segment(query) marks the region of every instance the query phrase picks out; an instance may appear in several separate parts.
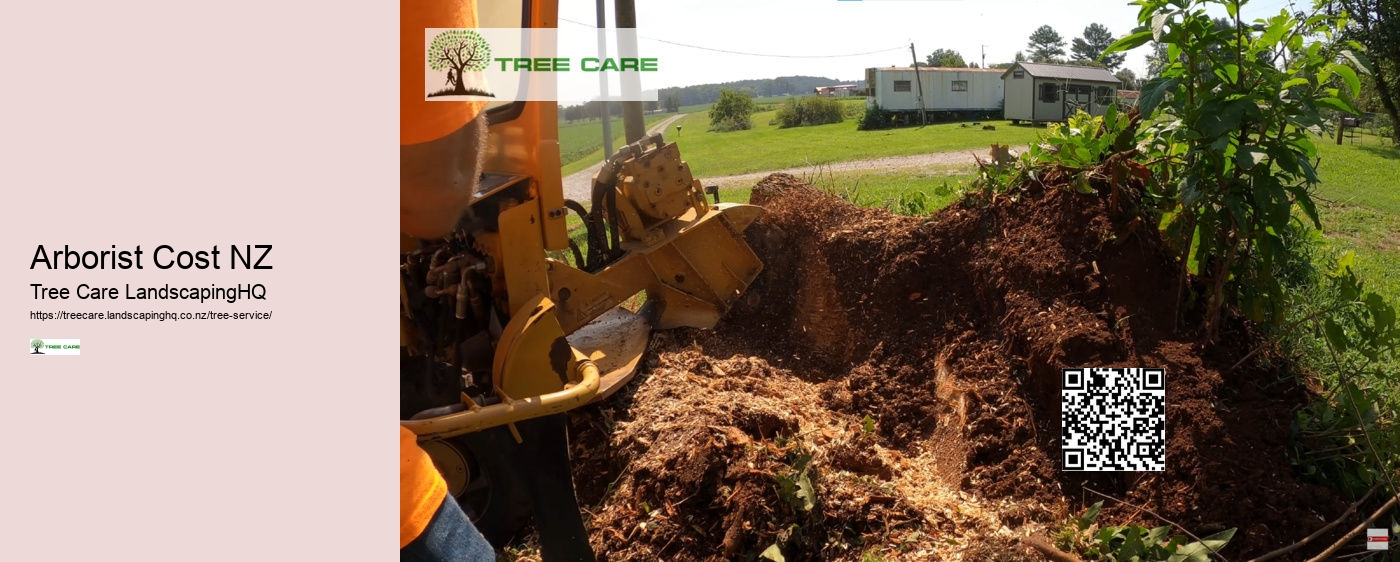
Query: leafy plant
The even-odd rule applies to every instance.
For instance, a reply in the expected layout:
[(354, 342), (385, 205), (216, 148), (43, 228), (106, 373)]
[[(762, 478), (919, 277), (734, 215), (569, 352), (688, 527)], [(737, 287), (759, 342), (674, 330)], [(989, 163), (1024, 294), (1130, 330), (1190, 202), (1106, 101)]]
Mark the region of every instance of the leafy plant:
[(740, 92), (725, 89), (721, 91), (720, 97), (712, 106), (709, 113), (711, 131), (724, 132), (739, 130), (746, 130), (752, 128), (751, 116), (755, 109), (755, 104), (751, 97)]
[(1171, 535), (1171, 527), (1165, 526), (1148, 529), (1138, 525), (1093, 527), (1102, 507), (1102, 502), (1097, 502), (1080, 515), (1067, 522), (1053, 538), (1053, 544), (1062, 550), (1076, 553), (1087, 559), (1117, 562), (1138, 561), (1180, 562), (1208, 562), (1212, 552), (1219, 552), (1232, 538), (1237, 529), (1228, 529), (1190, 543), (1185, 535)]
[(984, 161), (974, 155), (979, 169), (978, 175), (972, 182), (972, 189), (979, 191), (984, 195), (992, 195), (1009, 192), (1021, 187), (1026, 179), (1032, 177), (1037, 156), (1028, 151), (1018, 158), (1011, 155), (1009, 147), (992, 144), (990, 161)]
[(1302, 276), (1304, 281), (1317, 283), (1315, 289), (1294, 294), (1293, 310), (1304, 333), (1285, 334), (1291, 341), (1316, 342), (1318, 348), (1305, 355), (1313, 369), (1334, 375), (1322, 381), (1329, 389), (1326, 394), (1296, 413), (1291, 428), (1294, 464), (1304, 475), (1337, 488), (1356, 498), (1378, 483), (1394, 486), (1388, 475), (1400, 468), (1400, 421), (1396, 417), (1396, 392), (1400, 387), (1400, 374), (1392, 368), (1400, 359), (1400, 333), (1395, 306), (1376, 293), (1367, 290), (1352, 269), (1352, 256), (1349, 252), (1336, 260), (1336, 266), (1319, 281)]
[(774, 120), (779, 128), (786, 128), (844, 122), (844, 116), (841, 103), (834, 99), (816, 96), (812, 97), (789, 97), (777, 111)]
[(1063, 123), (1050, 127), (1040, 142), (1031, 146), (1031, 160), (1041, 164), (1052, 163), (1075, 169), (1087, 169), (1096, 166), (1111, 154), (1134, 148), (1136, 128), (1132, 126), (1131, 115), (1120, 114), (1115, 106), (1110, 105), (1102, 117), (1096, 117), (1082, 111), (1076, 112)]
[(779, 497), (787, 503), (804, 512), (811, 512), (816, 504), (816, 494), (809, 473), (810, 463), (813, 455), (804, 451), (797, 454), (791, 466), (791, 470), (775, 476), (778, 486)]
[(894, 114), (879, 107), (879, 104), (872, 104), (866, 107), (865, 113), (860, 118), (857, 123), (857, 130), (875, 130), (888, 129), (894, 127)]
[[(1197, 275), (1205, 284), (1203, 326), (1206, 340), (1214, 340), (1224, 308), (1237, 304), (1252, 320), (1278, 320), (1282, 290), (1275, 276), (1275, 264), (1287, 249), (1280, 235), (1297, 207), (1320, 229), (1311, 190), (1318, 180), (1315, 170), (1316, 149), (1309, 136), (1324, 125), (1319, 111), (1330, 108), (1355, 114), (1352, 97), (1360, 86), (1355, 69), (1336, 60), (1356, 61), (1351, 49), (1331, 54), (1321, 41), (1306, 43), (1308, 38), (1330, 38), (1345, 24), (1341, 18), (1318, 13), (1296, 16), (1280, 9), (1279, 15), (1245, 24), (1238, 13), (1246, 0), (1138, 0), (1140, 27), (1104, 51), (1107, 56), (1155, 41), (1166, 48), (1160, 74), (1143, 85), (1140, 103), (1142, 114), (1153, 118), (1140, 143), (1153, 159), (1160, 194), (1168, 201), (1163, 207), (1165, 232), (1175, 243), (1184, 272)], [(1211, 4), (1224, 5), (1230, 25), (1218, 25), (1205, 10)], [(1342, 78), (1346, 92), (1330, 85), (1333, 75)]]
[(920, 191), (906, 191), (901, 193), (897, 202), (897, 212), (904, 215), (915, 216), (927, 214), (931, 207), (928, 196), (924, 193)]

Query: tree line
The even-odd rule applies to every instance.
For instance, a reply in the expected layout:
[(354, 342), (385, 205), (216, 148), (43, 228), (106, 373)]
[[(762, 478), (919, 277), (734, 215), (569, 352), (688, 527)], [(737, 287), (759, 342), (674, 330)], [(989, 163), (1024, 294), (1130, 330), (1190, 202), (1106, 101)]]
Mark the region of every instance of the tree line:
[[(813, 94), (816, 87), (843, 84), (854, 84), (859, 88), (864, 86), (863, 80), (843, 81), (831, 78), (806, 76), (786, 76), (768, 79), (754, 79), (712, 84), (706, 84), (660, 89), (657, 102), (647, 102), (647, 111), (663, 110), (674, 113), (684, 106), (713, 104), (720, 100), (722, 91), (728, 90), (751, 98), (790, 95), (796, 96)], [(602, 102), (590, 102), (586, 104), (561, 108), (561, 117), (569, 122), (588, 119), (596, 119), (602, 116)], [(621, 103), (611, 103), (611, 115), (621, 116)]]

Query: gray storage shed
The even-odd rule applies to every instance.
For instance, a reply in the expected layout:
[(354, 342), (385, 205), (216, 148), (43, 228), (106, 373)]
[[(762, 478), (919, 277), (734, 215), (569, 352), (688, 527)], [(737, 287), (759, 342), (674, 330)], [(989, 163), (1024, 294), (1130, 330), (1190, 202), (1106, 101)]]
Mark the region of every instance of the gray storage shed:
[(1102, 115), (1110, 104), (1114, 104), (1117, 90), (1121, 85), (1119, 80), (1105, 68), (1096, 67), (1018, 62), (1004, 72), (1001, 77), (1005, 85), (1005, 118), (1017, 123), (1021, 121), (1042, 122), (1063, 121), (1079, 108), (1093, 115)]

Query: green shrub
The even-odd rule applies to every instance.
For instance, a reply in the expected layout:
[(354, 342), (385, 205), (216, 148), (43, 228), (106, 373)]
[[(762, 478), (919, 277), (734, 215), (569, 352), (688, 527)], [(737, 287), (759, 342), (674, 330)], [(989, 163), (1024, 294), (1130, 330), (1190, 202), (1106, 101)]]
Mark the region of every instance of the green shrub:
[(751, 97), (740, 92), (725, 89), (721, 91), (720, 97), (710, 109), (710, 131), (725, 132), (739, 130), (747, 130), (752, 128), (751, 116), (755, 109), (755, 104)]
[[(1333, 36), (1345, 23), (1344, 17), (1282, 13), (1249, 25), (1238, 14), (1243, 0), (1140, 0), (1139, 27), (1104, 51), (1106, 56), (1155, 41), (1168, 51), (1159, 76), (1142, 85), (1139, 106), (1148, 125), (1141, 147), (1154, 166), (1166, 233), (1176, 246), (1184, 272), (1197, 276), (1205, 291), (1191, 303), (1202, 310), (1205, 339), (1213, 342), (1226, 309), (1236, 306), (1253, 321), (1278, 322), (1282, 311), (1272, 305), (1284, 299), (1274, 266), (1289, 251), (1280, 235), (1299, 208), (1315, 227), (1321, 227), (1311, 193), (1318, 180), (1314, 166), (1317, 153), (1310, 130), (1324, 125), (1320, 109), (1357, 113), (1351, 97), (1360, 89), (1356, 69), (1338, 61), (1355, 59), (1351, 51), (1331, 52), (1306, 38)], [(1219, 26), (1206, 8), (1223, 7), (1230, 18)], [(1340, 77), (1346, 89), (1332, 87), (1332, 76)], [(1359, 45), (1338, 44), (1359, 51)]]
[(894, 127), (894, 114), (879, 107), (877, 103), (867, 106), (865, 113), (860, 118), (857, 124), (857, 130), (875, 130), (888, 129)]
[(1097, 502), (1080, 515), (1069, 520), (1052, 537), (1054, 546), (1063, 551), (1075, 553), (1084, 559), (1117, 562), (1146, 560), (1180, 562), (1210, 562), (1212, 556), (1227, 545), (1237, 531), (1234, 527), (1189, 543), (1187, 536), (1171, 534), (1171, 526), (1162, 526), (1150, 529), (1135, 524), (1123, 526), (1095, 526), (1103, 502)]
[(775, 122), (779, 128), (784, 128), (844, 122), (844, 117), (841, 104), (834, 99), (814, 96), (805, 98), (795, 97), (787, 99), (778, 110), (775, 118)]

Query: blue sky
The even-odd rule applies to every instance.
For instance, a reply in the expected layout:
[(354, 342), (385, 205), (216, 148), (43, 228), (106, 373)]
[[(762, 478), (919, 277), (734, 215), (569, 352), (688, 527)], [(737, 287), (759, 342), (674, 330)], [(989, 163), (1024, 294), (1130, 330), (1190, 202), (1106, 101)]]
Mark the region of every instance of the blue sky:
[[(1103, 24), (1120, 37), (1135, 27), (1138, 7), (1121, 0), (637, 0), (637, 18), (643, 56), (657, 55), (667, 67), (665, 82), (646, 87), (665, 87), (792, 75), (815, 75), (847, 80), (861, 79), (866, 67), (912, 64), (908, 46), (912, 41), (921, 60), (936, 47), (958, 50), (968, 62), (981, 62), (984, 47), (987, 63), (1010, 62), (1017, 50), (1025, 50), (1029, 34), (1041, 25), (1050, 25), (1066, 38), (1066, 46), (1091, 23)], [(589, 1), (560, 2), (561, 19), (590, 24), (596, 21), (595, 2)], [(1246, 20), (1278, 13), (1290, 0), (1252, 0), (1241, 10)], [(648, 41), (647, 38), (733, 51), (790, 57), (751, 56), (723, 53)], [(1145, 47), (1130, 53), (1124, 66), (1141, 75), (1145, 69)], [(879, 53), (821, 58), (795, 58), (791, 56), (844, 55), (874, 51)], [(605, 0), (612, 26), (612, 0)], [(577, 24), (561, 20), (560, 27)], [(1308, 0), (1297, 0), (1302, 7)]]

